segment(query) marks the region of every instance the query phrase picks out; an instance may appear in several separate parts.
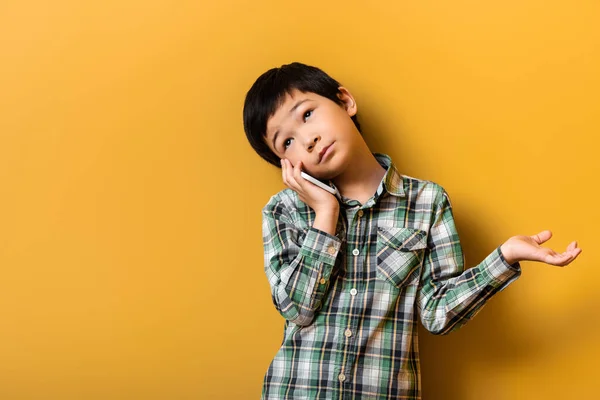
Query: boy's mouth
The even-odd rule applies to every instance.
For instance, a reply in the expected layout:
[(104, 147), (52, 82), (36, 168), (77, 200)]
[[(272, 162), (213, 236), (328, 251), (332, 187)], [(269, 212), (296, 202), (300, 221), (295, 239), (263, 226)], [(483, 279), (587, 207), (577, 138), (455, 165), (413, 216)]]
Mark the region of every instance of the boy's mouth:
[(332, 142), (332, 143), (328, 145), (321, 150), (319, 154), (319, 164), (323, 158), (323, 157), (328, 150), (333, 144), (335, 142)]

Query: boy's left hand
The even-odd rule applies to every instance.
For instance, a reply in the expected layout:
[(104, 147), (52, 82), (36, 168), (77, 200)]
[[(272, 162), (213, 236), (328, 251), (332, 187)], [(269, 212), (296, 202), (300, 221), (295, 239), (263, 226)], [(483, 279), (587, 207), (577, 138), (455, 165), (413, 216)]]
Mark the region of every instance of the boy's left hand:
[(571, 242), (564, 253), (558, 253), (551, 249), (542, 247), (539, 245), (550, 239), (552, 235), (550, 230), (545, 230), (533, 236), (520, 235), (514, 236), (507, 240), (501, 247), (502, 254), (510, 265), (518, 261), (538, 261), (553, 265), (562, 266), (568, 265), (581, 253), (582, 249), (577, 247), (577, 241)]

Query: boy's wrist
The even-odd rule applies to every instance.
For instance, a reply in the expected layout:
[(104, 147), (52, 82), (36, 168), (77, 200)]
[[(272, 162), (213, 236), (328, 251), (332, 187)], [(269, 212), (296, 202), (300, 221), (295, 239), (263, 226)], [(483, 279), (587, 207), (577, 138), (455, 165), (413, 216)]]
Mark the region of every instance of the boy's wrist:
[(506, 242), (500, 246), (500, 250), (504, 258), (509, 265), (511, 265), (517, 262), (519, 260), (514, 259), (511, 254), (509, 245)]
[(338, 216), (340, 207), (338, 202), (336, 200), (336, 202), (329, 205), (325, 205), (321, 207), (317, 208), (315, 208), (315, 212), (318, 216), (319, 215)]
[(339, 215), (339, 205), (334, 208), (328, 208), (321, 211), (316, 211), (316, 216), (313, 225), (315, 228), (326, 232), (332, 235), (336, 235), (336, 228)]

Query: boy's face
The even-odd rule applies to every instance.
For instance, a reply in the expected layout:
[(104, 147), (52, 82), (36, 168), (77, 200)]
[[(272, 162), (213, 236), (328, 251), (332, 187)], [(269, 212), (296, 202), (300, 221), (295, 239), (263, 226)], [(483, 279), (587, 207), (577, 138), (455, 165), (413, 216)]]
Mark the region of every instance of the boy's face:
[[(341, 93), (337, 95), (345, 104), (339, 105), (329, 99), (311, 92), (304, 93), (294, 89), (291, 95), (287, 95), (283, 104), (267, 122), (267, 129), (266, 142), (269, 147), (278, 157), (288, 159), (294, 167), (298, 161), (302, 161), (304, 171), (317, 178), (324, 179), (331, 179), (339, 174), (348, 163), (353, 149), (362, 138), (351, 118), (357, 111), (356, 102), (347, 89), (340, 87)], [(333, 144), (321, 160), (320, 154), (325, 148)]]

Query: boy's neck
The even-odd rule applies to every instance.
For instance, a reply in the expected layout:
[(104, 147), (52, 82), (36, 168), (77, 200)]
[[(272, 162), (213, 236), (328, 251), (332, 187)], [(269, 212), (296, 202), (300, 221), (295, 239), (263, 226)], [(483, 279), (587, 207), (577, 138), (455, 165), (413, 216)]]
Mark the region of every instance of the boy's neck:
[(346, 170), (332, 180), (341, 195), (348, 198), (358, 200), (361, 204), (365, 204), (375, 193), (381, 181), (386, 173), (386, 169), (382, 167), (367, 147), (363, 147), (361, 152), (354, 157)]

